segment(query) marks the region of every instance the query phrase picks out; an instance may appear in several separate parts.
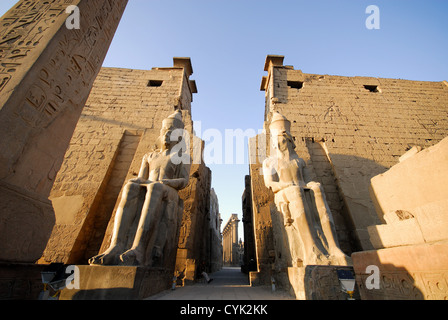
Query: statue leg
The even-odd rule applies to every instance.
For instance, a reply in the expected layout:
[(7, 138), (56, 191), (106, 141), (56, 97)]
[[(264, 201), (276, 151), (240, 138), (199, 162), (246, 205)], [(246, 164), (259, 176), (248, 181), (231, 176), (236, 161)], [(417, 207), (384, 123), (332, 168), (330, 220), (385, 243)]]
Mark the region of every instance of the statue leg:
[(284, 221), (284, 227), (291, 226), (294, 221), (291, 216), (291, 213), (289, 209), (289, 203), (286, 198), (285, 200), (283, 194), (281, 191), (275, 194), (275, 201), (277, 208), (278, 211), (282, 213)]
[(321, 183), (313, 182), (308, 184), (308, 188), (309, 186), (313, 192), (317, 210), (318, 210), (320, 222), (328, 247), (327, 249), (330, 255), (341, 256), (345, 256), (341, 249), (340, 249), (336, 234), (333, 218), (330, 210), (326, 201), (325, 195), (320, 184)]
[(134, 240), (132, 248), (121, 255), (120, 258), (124, 265), (140, 265), (144, 264), (146, 249), (150, 238), (153, 234), (162, 213), (160, 209), (161, 205), (164, 200), (164, 188), (169, 188), (160, 183), (156, 182), (157, 183), (151, 183), (147, 188), (147, 192), (141, 215)]
[(136, 214), (136, 210), (138, 203), (138, 198), (140, 189), (140, 185), (132, 182), (129, 182), (123, 189), (122, 197), (115, 216), (113, 233), (110, 246), (105, 252), (89, 259), (89, 264), (96, 264), (105, 265), (116, 264), (118, 261), (118, 257), (125, 249), (125, 244), (127, 233)]
[(314, 259), (312, 258), (315, 253), (315, 249), (317, 249), (313, 235), (310, 229), (309, 220), (308, 222), (304, 201), (304, 196), (301, 191), (300, 187), (291, 187), (285, 190), (285, 195), (288, 199), (289, 203), (288, 207), (292, 217), (294, 219), (294, 223), (300, 235), (300, 237), (303, 243), (303, 252), (305, 253), (304, 262), (308, 264), (313, 262)]

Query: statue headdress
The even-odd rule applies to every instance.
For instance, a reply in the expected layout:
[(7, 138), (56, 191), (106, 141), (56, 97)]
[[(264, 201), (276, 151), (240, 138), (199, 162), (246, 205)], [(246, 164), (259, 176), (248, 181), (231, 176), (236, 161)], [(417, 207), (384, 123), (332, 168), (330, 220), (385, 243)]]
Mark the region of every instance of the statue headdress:
[(178, 110), (163, 120), (163, 125), (169, 125), (177, 129), (184, 129), (184, 124), (182, 120), (182, 112), (179, 110)]
[(275, 111), (272, 117), (271, 122), (268, 128), (272, 131), (283, 132), (283, 131), (290, 132), (291, 126), (291, 122), (284, 116), (277, 111)]
[(271, 122), (269, 126), (270, 134), (276, 136), (281, 134), (286, 131), (286, 135), (292, 145), (293, 150), (296, 146), (294, 142), (294, 139), (290, 131), (291, 129), (291, 123), (287, 118), (277, 111), (275, 111), (272, 117)]

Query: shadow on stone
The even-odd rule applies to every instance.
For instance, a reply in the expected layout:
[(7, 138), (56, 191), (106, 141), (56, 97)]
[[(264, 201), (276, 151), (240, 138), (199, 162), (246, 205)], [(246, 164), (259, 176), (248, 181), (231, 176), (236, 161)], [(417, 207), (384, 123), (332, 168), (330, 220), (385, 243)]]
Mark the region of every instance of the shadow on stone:
[(71, 300), (139, 300), (138, 293), (136, 293), (134, 289), (128, 288), (113, 288), (109, 289), (101, 289), (81, 290), (72, 296)]

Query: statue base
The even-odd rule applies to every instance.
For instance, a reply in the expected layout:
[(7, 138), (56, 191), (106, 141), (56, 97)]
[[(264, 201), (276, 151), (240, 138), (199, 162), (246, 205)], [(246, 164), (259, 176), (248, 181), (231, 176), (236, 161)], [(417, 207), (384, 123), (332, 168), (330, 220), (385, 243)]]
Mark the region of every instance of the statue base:
[(168, 289), (172, 286), (173, 272), (160, 268), (137, 267), (119, 266), (97, 266), (79, 265), (79, 288), (70, 289), (66, 288), (61, 293), (60, 300), (140, 300)]
[(360, 289), (360, 293), (363, 300), (446, 300), (448, 296), (448, 243), (444, 241), (437, 243), (429, 243), (358, 252), (352, 254), (357, 283)]
[[(315, 265), (309, 265), (302, 267), (288, 267), (287, 270), (291, 294), (295, 295), (296, 299), (301, 300), (346, 300), (350, 297), (347, 293), (343, 291), (337, 273), (339, 270), (350, 271), (355, 275), (353, 267), (349, 266)], [(353, 299), (360, 300), (359, 290), (355, 285)]]
[(0, 300), (38, 300), (40, 294), (44, 288), (41, 275), (47, 266), (48, 265), (44, 265), (21, 263), (0, 263)]

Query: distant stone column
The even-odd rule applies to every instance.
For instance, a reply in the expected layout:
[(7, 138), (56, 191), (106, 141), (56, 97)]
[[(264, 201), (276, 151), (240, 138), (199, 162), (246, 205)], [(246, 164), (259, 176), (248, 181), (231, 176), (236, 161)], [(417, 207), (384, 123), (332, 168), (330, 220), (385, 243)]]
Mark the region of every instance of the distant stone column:
[[(0, 19), (0, 261), (19, 262), (34, 262), (40, 258), (50, 236), (55, 220), (54, 212), (48, 197), (73, 132), (97, 74), (101, 67), (128, 0), (34, 0), (21, 0)], [(73, 4), (76, 10), (67, 12), (67, 8)], [(76, 20), (79, 16), (79, 28)]]
[(240, 221), (237, 215), (233, 215), (232, 226), (232, 236), (233, 240), (232, 243), (232, 255), (231, 257), (232, 261), (232, 265), (237, 266), (239, 265), (239, 252), (238, 247), (239, 249), (238, 229), (238, 224)]
[(232, 222), (232, 239), (233, 244), (238, 243), (238, 222), (240, 221), (236, 216), (235, 218)]
[(239, 261), (238, 254), (238, 222), (240, 222), (237, 214), (232, 214), (229, 220), (226, 224), (223, 229), (223, 239), (224, 249), (223, 247), (224, 255), (224, 263), (228, 265), (238, 265)]

